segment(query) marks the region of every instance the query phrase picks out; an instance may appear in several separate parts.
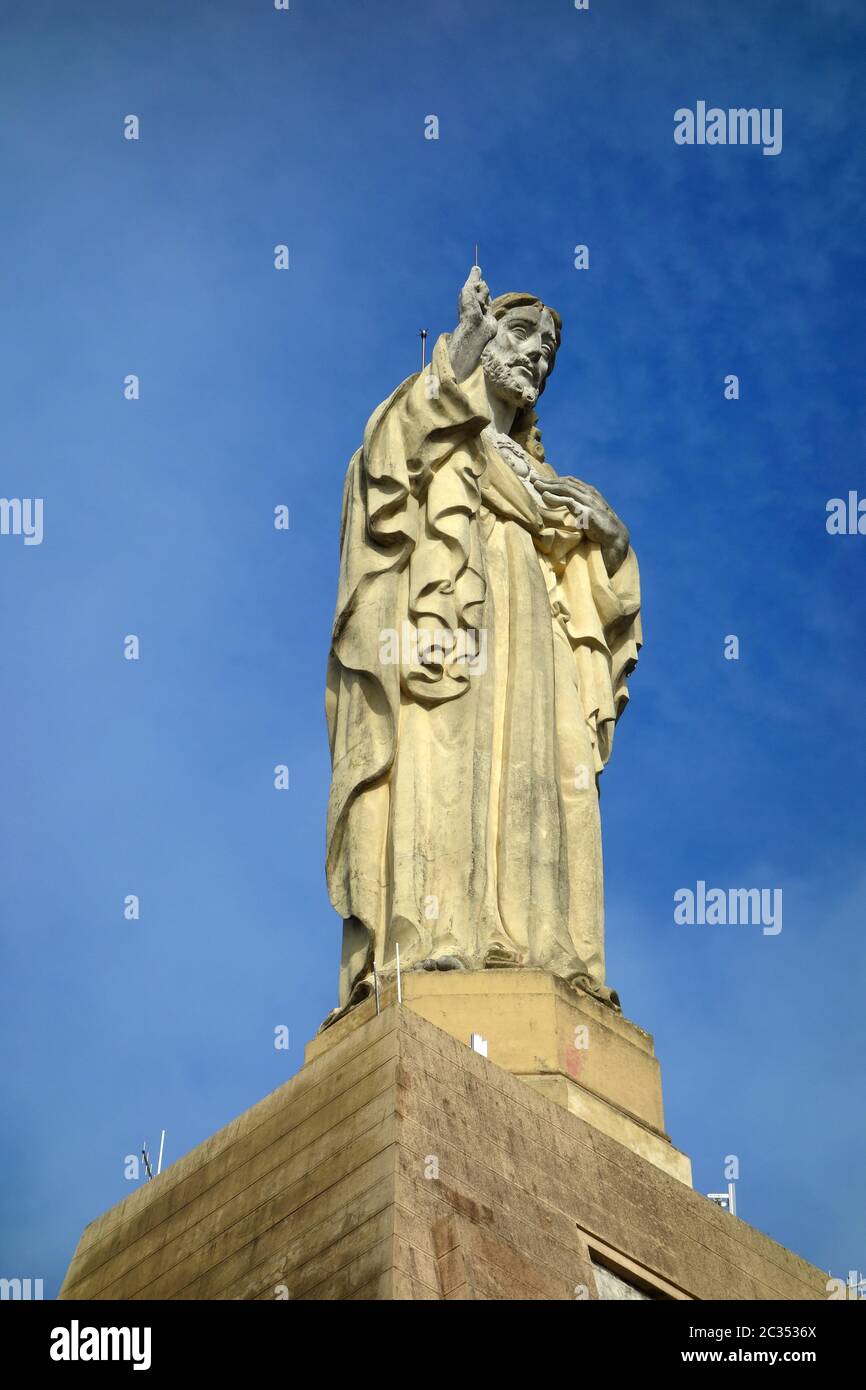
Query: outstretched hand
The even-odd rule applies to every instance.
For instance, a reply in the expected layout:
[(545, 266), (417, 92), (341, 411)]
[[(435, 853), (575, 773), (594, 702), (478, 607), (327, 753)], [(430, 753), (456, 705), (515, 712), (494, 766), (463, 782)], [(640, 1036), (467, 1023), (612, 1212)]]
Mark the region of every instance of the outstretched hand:
[(480, 267), (475, 264), (470, 271), (469, 275), (458, 296), (458, 324), (451, 336), (449, 350), (452, 367), (459, 382), (470, 376), (477, 366), (484, 348), (498, 332), (498, 323), (490, 308), (491, 302), (490, 290), (483, 278)]
[(458, 319), (460, 327), (470, 331), (483, 332), (488, 342), (496, 334), (498, 327), (497, 322), (490, 309), (491, 297), (489, 288), (482, 277), (481, 267), (474, 265), (458, 297)]

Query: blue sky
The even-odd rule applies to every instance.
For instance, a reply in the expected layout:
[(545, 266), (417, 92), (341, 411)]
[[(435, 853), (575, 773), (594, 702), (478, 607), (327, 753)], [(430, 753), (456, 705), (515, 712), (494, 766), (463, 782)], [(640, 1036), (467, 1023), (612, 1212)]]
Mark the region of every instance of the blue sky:
[[(628, 523), (642, 568), (645, 647), (603, 789), (610, 976), (629, 1016), (656, 1036), (671, 1137), (692, 1156), (698, 1189), (719, 1190), (725, 1154), (740, 1157), (739, 1214), (834, 1275), (866, 1264), (865, 1065), (860, 1031), (865, 973), (864, 536), (827, 536), (826, 500), (866, 486), (862, 349), (866, 15), (857, 0), (709, 4), (701, 0), (596, 0), (582, 13), (567, 0), (295, 1), (281, 14), (265, 0), (156, 0), (146, 6), (54, 2), (1, 10), (0, 45), (2, 496), (44, 498), (44, 543), (0, 536), (2, 1040), (1, 1274), (44, 1278), (53, 1297), (85, 1224), (129, 1192), (122, 1161), (166, 1127), (168, 1161), (183, 1154), (300, 1068), (304, 1045), (335, 1001), (340, 929), (326, 897), (322, 859), (329, 770), (322, 692), (337, 573), (340, 492), (345, 466), (372, 408), (418, 365), (418, 330), (449, 331), (476, 240), (491, 290), (531, 289), (562, 312), (564, 340), (541, 410), (546, 450), (557, 469), (593, 481)], [(674, 110), (696, 104), (783, 108), (783, 150), (674, 145)], [(784, 930), (674, 925), (673, 893), (702, 879), (715, 887), (781, 887)], [(289, 244), (291, 270), (273, 270), (274, 244)], [(290, 766), (291, 791), (273, 790), (273, 766)], [(123, 660), (125, 634), (140, 636), (141, 661)], [(141, 921), (124, 921), (123, 899), (140, 895)], [(140, 375), (141, 400), (124, 400), (123, 377)], [(290, 506), (289, 533), (272, 528), (276, 504)], [(121, 138), (128, 113), (141, 118), (139, 142)], [(590, 270), (573, 269), (575, 244), (590, 246)], [(291, 1050), (274, 1051), (275, 1025), (290, 1027)], [(740, 400), (723, 399), (723, 378), (740, 376)], [(725, 635), (740, 637), (740, 660), (723, 659)], [(439, 116), (440, 140), (424, 140), (426, 115)]]

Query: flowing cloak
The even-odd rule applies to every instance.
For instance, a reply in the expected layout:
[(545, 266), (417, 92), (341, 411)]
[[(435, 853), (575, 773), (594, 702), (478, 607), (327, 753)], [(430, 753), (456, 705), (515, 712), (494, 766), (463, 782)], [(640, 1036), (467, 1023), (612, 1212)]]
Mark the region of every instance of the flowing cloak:
[[(492, 962), (499, 947), (514, 963), (544, 968), (566, 979), (604, 983), (602, 859), (597, 777), (610, 756), (614, 727), (628, 699), (626, 683), (641, 647), (638, 564), (632, 551), (610, 579), (599, 548), (563, 508), (552, 516), (499, 453), (492, 439), (482, 368), (458, 385), (443, 334), (427, 371), (406, 380), (373, 414), (347, 472), (343, 498), (339, 585), (325, 700), (332, 762), (326, 869), (331, 902), (345, 922), (340, 984), (341, 1007), (374, 964), (385, 976), (393, 971), (397, 943), (403, 966), (451, 954), (472, 970)], [(534, 465), (541, 475), (556, 476), (544, 462)]]

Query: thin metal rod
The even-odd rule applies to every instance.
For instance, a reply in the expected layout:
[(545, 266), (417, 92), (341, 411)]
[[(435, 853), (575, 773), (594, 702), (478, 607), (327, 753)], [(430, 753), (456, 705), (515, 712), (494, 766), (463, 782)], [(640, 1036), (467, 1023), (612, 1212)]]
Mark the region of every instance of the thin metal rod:
[(396, 944), (396, 961), (397, 1003), (402, 1003), (402, 986), (400, 960), (400, 955), (399, 944)]
[(381, 1011), (380, 1002), (380, 989), (378, 972), (374, 964), (373, 968), (373, 972), (375, 992), (376, 1014), (379, 1015)]
[(427, 330), (422, 328), (419, 332), (419, 335), (421, 339), (421, 370), (424, 371), (426, 360), (426, 342), (428, 334)]
[(165, 1130), (162, 1129), (157, 1168), (157, 1175), (161, 1174), (161, 1169), (163, 1157), (165, 1136)]

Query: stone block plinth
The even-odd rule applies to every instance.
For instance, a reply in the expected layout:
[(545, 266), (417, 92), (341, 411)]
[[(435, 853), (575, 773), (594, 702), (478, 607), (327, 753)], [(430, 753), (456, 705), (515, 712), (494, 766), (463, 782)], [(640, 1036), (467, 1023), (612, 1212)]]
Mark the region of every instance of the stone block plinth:
[[(557, 1068), (549, 1018), (538, 1037), (537, 1055), (553, 1068), (528, 1079), (481, 1055), (405, 1002), (315, 1040), (312, 1056), (298, 1074), (94, 1221), (83, 1233), (60, 1294), (62, 1300), (568, 1300), (804, 1300), (826, 1298), (826, 1274), (697, 1193), (671, 1173), (546, 1093), (542, 1085), (581, 1084)], [(484, 1022), (493, 1044), (517, 1046), (514, 1038)], [(553, 988), (543, 1011), (556, 1018), (559, 991)], [(627, 1041), (630, 1024), (609, 1023), (609, 1032)], [(438, 980), (426, 1002), (440, 998)]]
[[(618, 1013), (546, 972), (529, 969), (504, 969), (472, 972), (409, 971), (401, 977), (403, 1004), (467, 1045), (473, 1032), (485, 1037), (489, 1059), (534, 1087), (550, 1100), (577, 1115), (685, 1183), (692, 1184), (689, 1157), (674, 1147), (665, 1131), (660, 1068), (650, 1035)], [(312, 1040), (306, 1048), (306, 1060), (313, 1060), (375, 1015), (375, 1000), (370, 998)], [(383, 1007), (394, 1001), (397, 988), (392, 980), (382, 990), (380, 1002)]]

